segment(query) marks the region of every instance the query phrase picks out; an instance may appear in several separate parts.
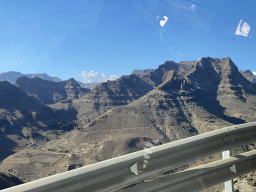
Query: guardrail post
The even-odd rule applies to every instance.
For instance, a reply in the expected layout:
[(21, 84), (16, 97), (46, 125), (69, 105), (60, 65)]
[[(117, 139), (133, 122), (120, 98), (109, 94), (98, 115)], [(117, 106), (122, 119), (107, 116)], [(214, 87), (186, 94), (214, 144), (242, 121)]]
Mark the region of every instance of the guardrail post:
[[(233, 181), (234, 180), (229, 180), (228, 182), (227, 180), (224, 184), (225, 192), (234, 192)], [(222, 154), (222, 158), (225, 159), (229, 157), (230, 157), (230, 150), (226, 150), (228, 151), (223, 151)]]

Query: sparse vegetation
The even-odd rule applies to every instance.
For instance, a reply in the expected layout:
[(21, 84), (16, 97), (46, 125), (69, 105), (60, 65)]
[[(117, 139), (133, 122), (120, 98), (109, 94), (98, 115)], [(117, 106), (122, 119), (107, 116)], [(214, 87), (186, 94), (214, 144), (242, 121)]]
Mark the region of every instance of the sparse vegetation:
[(81, 128), (83, 125), (81, 120), (76, 120), (72, 121), (78, 126), (76, 127)]
[[(70, 152), (63, 147), (59, 145), (55, 145), (55, 146), (51, 148), (47, 148), (47, 151), (54, 151), (67, 153)], [(65, 156), (65, 155), (64, 154), (64, 156)]]

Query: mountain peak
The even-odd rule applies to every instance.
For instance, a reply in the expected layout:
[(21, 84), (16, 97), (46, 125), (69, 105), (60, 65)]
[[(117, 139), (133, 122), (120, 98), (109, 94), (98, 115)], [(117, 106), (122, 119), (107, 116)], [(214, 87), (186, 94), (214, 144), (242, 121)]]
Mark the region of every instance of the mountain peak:
[(73, 78), (69, 78), (69, 79), (65, 81), (67, 82), (75, 82), (77, 81)]
[[(226, 93), (230, 94), (231, 93), (237, 95), (241, 95), (244, 91), (250, 93), (255, 93), (254, 86), (250, 84), (250, 83), (239, 71), (237, 67), (233, 62), (230, 57), (219, 59), (215, 58), (211, 58), (203, 58), (196, 63), (196, 64), (187, 76), (187, 78), (191, 80), (194, 84), (205, 90), (211, 91), (216, 97), (217, 92), (220, 93)], [(250, 76), (251, 79), (253, 80)]]
[(132, 71), (132, 74), (134, 74), (138, 76), (139, 78), (142, 74), (154, 71), (154, 69), (147, 69), (143, 70), (139, 69), (136, 69)]
[(250, 71), (252, 70), (245, 70), (244, 72), (252, 75), (254, 74)]
[(185, 90), (190, 87), (189, 83), (187, 81), (181, 74), (176, 71), (178, 70), (173, 70), (175, 71), (170, 71), (168, 72), (166, 80), (162, 84), (158, 86), (158, 90), (164, 90), (162, 91), (173, 90)]
[(142, 80), (154, 87), (156, 87), (158, 86), (165, 81), (167, 73), (172, 70), (177, 70), (179, 69), (179, 65), (173, 61), (165, 61), (165, 63), (161, 65), (159, 65), (157, 69), (147, 73), (142, 74), (140, 77)]
[(38, 81), (42, 80), (43, 80), (43, 79), (37, 76), (36, 76), (32, 79), (36, 80), (40, 80)]
[(178, 64), (176, 62), (172, 61), (165, 61), (164, 64), (158, 66), (158, 69), (164, 69), (169, 71), (170, 70), (178, 70)]
[(124, 75), (120, 77), (117, 81), (129, 80), (134, 81), (139, 79), (139, 78), (136, 74), (132, 74), (130, 75)]
[(66, 81), (75, 81), (75, 79), (74, 78), (70, 78)]
[(79, 83), (73, 78), (71, 78), (63, 82), (67, 85), (70, 86), (81, 87)]
[(4, 72), (6, 75), (6, 73), (17, 74), (22, 74), (20, 72), (14, 71), (7, 71), (9, 72)]
[[(210, 73), (211, 73), (214, 71), (215, 71), (219, 74), (225, 74), (238, 73), (238, 69), (237, 67), (230, 58), (230, 57), (223, 58), (221, 59), (206, 57), (202, 57), (195, 65), (190, 73), (190, 74), (186, 75), (188, 76), (196, 71), (206, 71), (205, 70)], [(204, 76), (206, 75), (204, 74), (200, 74)], [(199, 72), (201, 73), (203, 72)], [(200, 76), (199, 78), (201, 78)]]
[[(100, 91), (108, 92), (119, 93), (121, 90), (130, 89), (132, 90), (143, 89), (136, 86), (139, 84), (140, 85), (146, 86), (142, 88), (148, 90), (152, 90), (151, 86), (144, 82), (141, 78), (134, 74), (130, 74), (132, 75), (124, 75), (114, 81), (109, 81), (98, 84), (95, 88), (95, 90)], [(144, 92), (143, 95), (145, 94)], [(138, 92), (140, 92), (139, 90)]]
[(256, 83), (256, 75), (253, 73), (256, 73), (251, 71), (251, 70), (243, 70), (239, 71), (246, 79), (253, 83)]
[(22, 83), (26, 82), (30, 80), (31, 79), (26, 76), (22, 76), (22, 77), (17, 78), (15, 84), (18, 85), (21, 83)]

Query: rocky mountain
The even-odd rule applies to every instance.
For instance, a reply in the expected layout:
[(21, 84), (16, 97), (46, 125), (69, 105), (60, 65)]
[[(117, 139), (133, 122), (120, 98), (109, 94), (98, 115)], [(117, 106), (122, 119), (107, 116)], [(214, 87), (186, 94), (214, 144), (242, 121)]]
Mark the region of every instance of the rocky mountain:
[[(47, 73), (29, 74), (25, 74), (18, 72), (12, 71), (8, 71), (10, 72), (6, 72), (0, 73), (0, 81), (9, 81), (10, 83), (15, 84), (16, 80), (20, 77), (26, 76), (27, 77), (31, 79), (35, 78), (33, 77), (38, 77), (44, 80), (46, 80), (56, 82), (62, 82), (62, 80), (60, 78), (56, 77), (52, 77), (47, 75)], [(85, 83), (78, 81), (77, 82), (80, 86), (84, 88), (91, 89), (95, 87), (95, 86), (100, 83), (95, 82), (89, 83)]]
[(159, 85), (165, 81), (166, 79), (167, 73), (171, 70), (176, 70), (183, 75), (186, 75), (196, 62), (197, 61), (189, 61), (191, 62), (182, 61), (178, 63), (176, 63), (173, 61), (165, 61), (164, 64), (160, 65), (157, 69), (153, 71), (149, 71), (146, 73), (142, 73), (140, 76), (142, 80), (143, 80), (152, 86), (155, 87)]
[[(169, 68), (178, 70), (178, 72), (185, 76), (187, 75), (187, 74), (193, 67), (197, 62), (198, 61), (182, 61), (178, 63), (177, 62), (178, 66), (174, 67), (174, 65), (175, 65), (173, 61), (166, 61), (164, 64), (159, 66), (159, 68), (167, 68), (167, 72)], [(253, 83), (256, 83), (256, 75), (255, 75), (249, 70), (239, 70), (240, 73), (248, 80)], [(150, 72), (154, 73), (154, 69), (146, 69), (144, 70), (138, 69), (134, 70), (133, 70), (132, 74), (136, 74), (138, 77), (145, 76), (146, 76), (145, 74)], [(164, 76), (164, 75), (165, 74), (161, 75)], [(162, 82), (162, 80), (159, 81)]]
[[(41, 144), (29, 143), (24, 149), (15, 151), (15, 144), (8, 155), (0, 164), (0, 170), (8, 172), (24, 181), (30, 181), (107, 159), (154, 146), (228, 126), (248, 122), (256, 121), (256, 93), (255, 84), (247, 80), (239, 71), (230, 58), (217, 59), (206, 57), (197, 61), (174, 63), (176, 62), (167, 61), (157, 69), (138, 75), (134, 74), (127, 76), (123, 76), (116, 80), (98, 84), (95, 88), (80, 96), (74, 87), (77, 87), (72, 80), (66, 84), (70, 92), (65, 91), (67, 95), (72, 95), (69, 100), (62, 100), (53, 104), (43, 105), (38, 99), (31, 97), (24, 91), (14, 86), (7, 89), (9, 91), (15, 88), (23, 93), (18, 94), (12, 91), (5, 99), (0, 97), (0, 108), (10, 106), (4, 102), (14, 96), (12, 108), (4, 109), (12, 115), (7, 116), (3, 113), (2, 117), (6, 120), (1, 122), (11, 126), (20, 118), (14, 116), (19, 113), (14, 111), (27, 105), (27, 111), (35, 111), (32, 107), (20, 98), (29, 98), (34, 106), (45, 106), (49, 112), (38, 112), (36, 117), (32, 116), (30, 123), (25, 124), (29, 119), (27, 114), (23, 124), (18, 125), (16, 130), (22, 130), (20, 135), (16, 136), (16, 142), (25, 140), (38, 134), (50, 140)], [(65, 122), (60, 119), (56, 120), (58, 116), (54, 116), (62, 111), (65, 121), (77, 120), (78, 128), (70, 131), (53, 140), (44, 134), (48, 128), (54, 130), (53, 122)], [(188, 167), (220, 159), (220, 153), (186, 166)], [(11, 137), (6, 134), (0, 134), (1, 147), (4, 143), (11, 143), (15, 136), (13, 132)], [(233, 150), (234, 154), (251, 148), (247, 146)], [(41, 118), (40, 114), (48, 113), (50, 117)], [(37, 130), (37, 124), (42, 125)], [(35, 86), (45, 85), (39, 83)], [(251, 149), (256, 149), (253, 144)], [(33, 123), (34, 127), (28, 127)], [(45, 130), (41, 134), (40, 130)], [(67, 117), (68, 114), (73, 116)]]
[(8, 81), (13, 84), (14, 84), (19, 77), (25, 76), (32, 79), (32, 78), (36, 77), (40, 77), (42, 79), (51, 81), (56, 82), (61, 82), (62, 80), (57, 77), (51, 77), (46, 74), (47, 73), (31, 74), (23, 74), (19, 72), (11, 71), (8, 72), (0, 73), (0, 80), (4, 81)]
[(256, 91), (256, 84), (250, 82), (239, 72), (237, 67), (229, 57), (221, 59), (203, 58), (197, 62), (191, 70), (187, 77), (196, 85), (201, 89), (210, 93), (216, 100), (220, 102), (220, 105), (225, 108), (225, 114), (231, 117), (233, 117), (249, 122), (255, 121), (255, 117)]
[[(118, 106), (108, 110), (82, 129), (72, 131), (67, 135), (61, 139), (52, 143), (45, 144), (41, 149), (33, 149), (21, 151), (9, 157), (3, 161), (0, 167), (5, 167), (13, 171), (14, 176), (20, 174), (20, 178), (24, 180), (29, 180), (28, 175), (37, 175), (33, 178), (38, 178), (52, 174), (64, 171), (70, 167), (74, 168), (132, 152), (190, 136), (217, 129), (224, 126), (233, 125), (232, 119), (223, 120), (221, 117), (225, 118), (225, 114), (220, 114), (221, 106), (218, 106), (211, 96), (198, 90), (196, 86), (176, 71), (169, 71), (166, 77), (166, 81), (143, 96), (126, 105)], [(19, 159), (29, 159), (31, 163), (22, 166), (17, 163), (8, 163), (11, 162), (19, 162)], [(51, 166), (52, 162), (56, 162), (54, 167), (44, 172), (40, 171), (43, 167), (47, 167)], [(98, 89), (105, 90), (111, 86), (102, 84)], [(209, 107), (212, 111), (209, 112), (205, 106), (210, 101), (211, 105)], [(38, 163), (39, 154), (45, 160), (41, 163)], [(136, 74), (129, 77), (137, 79)], [(47, 159), (51, 159), (51, 163), (47, 164)], [(35, 167), (32, 162), (37, 162), (37, 166)], [(62, 152), (68, 151), (69, 156)], [(31, 156), (27, 157), (25, 153), (29, 153)], [(63, 155), (63, 159), (59, 159), (60, 155)], [(36, 168), (31, 170), (30, 165)], [(115, 81), (110, 84), (116, 84)]]
[(256, 83), (256, 75), (255, 75), (249, 70), (240, 70), (239, 72), (248, 80), (253, 83)]
[(22, 89), (35, 98), (36, 98), (41, 101), (45, 104), (51, 104), (59, 102), (61, 100), (65, 100), (76, 99), (81, 97), (90, 90), (86, 88), (83, 88), (72, 78), (68, 80), (59, 82), (54, 82), (46, 80), (44, 80), (38, 77), (33, 77), (35, 78), (31, 79), (25, 76), (24, 76), (17, 79), (15, 85), (21, 89)]
[[(90, 129), (94, 132), (103, 132), (116, 134), (118, 132), (125, 132), (125, 133), (121, 140), (125, 141), (124, 137), (129, 137), (129, 132), (134, 137), (138, 137), (147, 135), (162, 142), (167, 142), (183, 138), (200, 133), (216, 129), (219, 125), (230, 125), (235, 122), (223, 120), (224, 114), (218, 114), (221, 108), (221, 106), (216, 105), (214, 98), (200, 90), (175, 70), (176, 71), (170, 71), (167, 75), (166, 81), (142, 97), (127, 105), (115, 107), (103, 114), (85, 127), (86, 132), (90, 133)], [(206, 102), (210, 101), (212, 103), (210, 107), (208, 107), (213, 109), (209, 112), (205, 106)]]
[(152, 86), (149, 85), (135, 75), (131, 75), (127, 76), (123, 76), (118, 79), (114, 81), (109, 81), (102, 83), (98, 84), (95, 88), (91, 90), (79, 99), (72, 101), (72, 105), (75, 107), (78, 112), (78, 119), (81, 120), (82, 124), (87, 124), (108, 110), (116, 106), (125, 105), (135, 100), (144, 95), (151, 90), (152, 90)]
[(77, 82), (80, 86), (88, 89), (91, 89), (96, 88), (94, 87), (100, 83), (95, 82), (89, 83), (85, 83), (78, 81)]
[(31, 143), (31, 140), (40, 139), (48, 139), (42, 135), (45, 131), (53, 129), (60, 129), (65, 125), (69, 127), (70, 131), (75, 125), (73, 121), (76, 117), (77, 113), (74, 109), (70, 108), (66, 110), (56, 110), (49, 107), (43, 104), (38, 100), (31, 97), (24, 91), (18, 88), (5, 80), (0, 83), (0, 147), (1, 145), (0, 161), (21, 148)]

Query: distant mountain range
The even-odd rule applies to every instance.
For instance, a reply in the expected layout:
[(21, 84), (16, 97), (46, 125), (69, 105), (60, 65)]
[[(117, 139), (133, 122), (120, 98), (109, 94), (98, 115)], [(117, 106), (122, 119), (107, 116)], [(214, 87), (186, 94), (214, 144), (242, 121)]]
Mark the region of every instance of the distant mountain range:
[(4, 81), (8, 81), (13, 84), (16, 82), (17, 78), (24, 76), (25, 76), (32, 79), (32, 78), (36, 77), (40, 77), (41, 79), (48, 80), (55, 82), (61, 82), (62, 80), (60, 78), (56, 77), (51, 77), (46, 74), (47, 73), (31, 74), (23, 74), (19, 72), (11, 71), (8, 72), (0, 73), (0, 80)]
[[(15, 84), (16, 80), (21, 77), (25, 76), (31, 79), (33, 79), (35, 77), (39, 77), (44, 80), (47, 80), (55, 82), (62, 82), (62, 80), (60, 78), (56, 77), (51, 77), (47, 75), (47, 73), (29, 74), (23, 74), (19, 72), (11, 71), (8, 72), (0, 73), (0, 80), (5, 81), (7, 81), (13, 84)], [(76, 82), (82, 87), (90, 89), (94, 88), (98, 83), (96, 82), (89, 83), (85, 83), (78, 81)]]
[[(22, 181), (30, 181), (121, 155), (184, 138), (232, 125), (256, 121), (256, 87), (254, 74), (249, 71), (239, 71), (237, 67), (229, 57), (222, 59), (203, 57), (197, 61), (183, 61), (178, 63), (167, 61), (156, 69), (134, 70), (131, 75), (123, 76), (116, 80), (100, 83), (91, 89), (82, 88), (73, 78), (66, 81), (59, 81), (45, 80), (39, 77), (29, 78), (25, 76), (17, 78), (14, 85), (6, 81), (0, 82), (0, 143), (2, 152), (0, 169), (17, 177)], [(232, 154), (255, 148), (254, 145), (233, 149)], [(221, 159), (220, 155), (214, 155), (196, 163), (210, 162), (212, 158)]]
[(25, 91), (30, 95), (38, 99), (44, 103), (45, 104), (51, 104), (59, 102), (61, 100), (72, 99), (76, 99), (83, 96), (84, 95), (90, 90), (86, 88), (83, 88), (72, 78), (66, 81), (57, 82), (49, 81), (44, 80), (39, 77), (35, 77), (31, 79), (25, 76), (24, 76), (17, 79), (15, 85)]
[(77, 82), (80, 86), (85, 88), (92, 89), (97, 85), (100, 84), (98, 82), (86, 83), (82, 83), (84, 82), (77, 81)]

